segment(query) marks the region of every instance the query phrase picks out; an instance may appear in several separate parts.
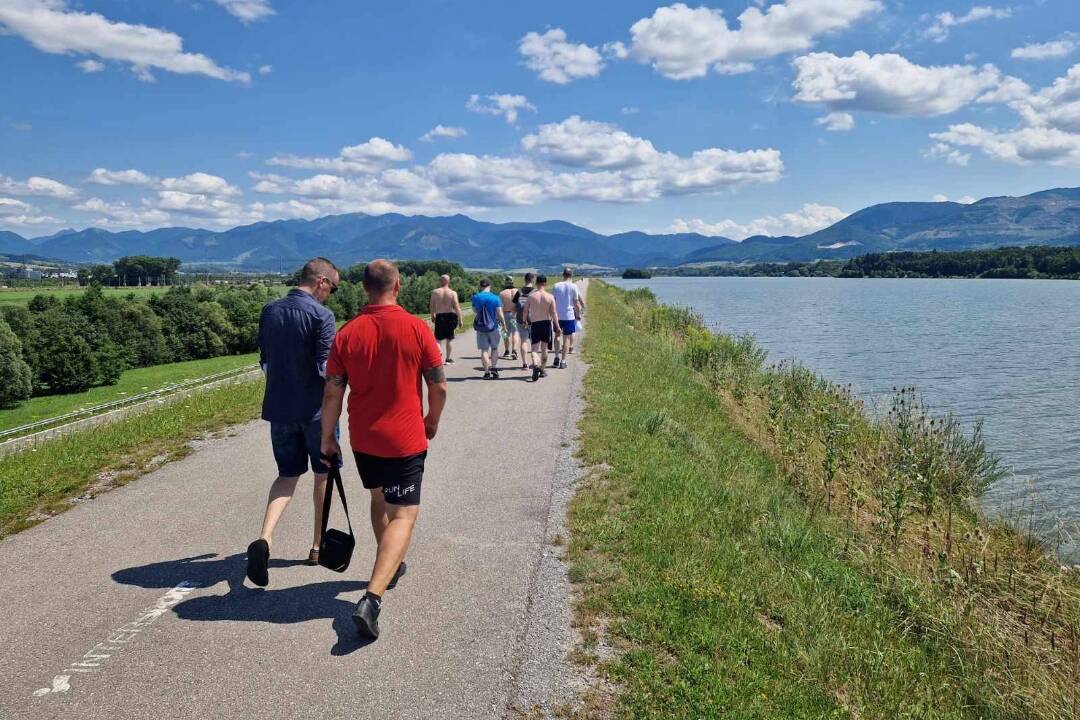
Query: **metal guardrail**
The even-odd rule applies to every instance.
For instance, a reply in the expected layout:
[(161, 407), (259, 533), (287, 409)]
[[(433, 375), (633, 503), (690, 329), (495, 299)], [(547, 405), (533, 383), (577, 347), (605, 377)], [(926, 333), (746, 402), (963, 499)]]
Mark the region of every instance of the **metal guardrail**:
[(57, 416), (0, 431), (0, 442), (6, 440), (36, 433), (44, 430), (57, 428), (69, 423), (83, 420), (147, 401), (210, 383), (251, 372), (259, 367), (257, 363), (229, 370), (164, 386), (155, 390), (84, 408)]

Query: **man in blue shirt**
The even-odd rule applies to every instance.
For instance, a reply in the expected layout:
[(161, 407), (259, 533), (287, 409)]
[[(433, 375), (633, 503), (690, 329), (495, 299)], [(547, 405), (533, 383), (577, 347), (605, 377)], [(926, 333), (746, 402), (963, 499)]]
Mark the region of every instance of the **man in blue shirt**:
[(273, 530), (293, 496), (299, 477), (308, 471), (309, 460), (314, 476), (314, 534), (308, 564), (316, 565), (321, 537), (322, 506), (329, 467), (320, 457), (321, 409), (327, 360), (336, 330), (335, 315), (322, 305), (337, 290), (340, 280), (336, 267), (327, 258), (317, 257), (304, 264), (298, 285), (283, 298), (268, 303), (261, 312), (258, 336), (260, 363), (267, 379), (261, 417), (269, 421), (273, 451), (278, 468), (278, 476), (271, 486), (260, 537), (249, 545), (247, 553), (247, 576), (256, 586), (268, 585), (268, 562)]
[(480, 281), (480, 291), (472, 296), (472, 304), (474, 311), (474, 329), (484, 371), (483, 379), (498, 379), (497, 361), (499, 356), (499, 348), (501, 337), (500, 329), (506, 330), (501, 298), (490, 291), (491, 281), (485, 278)]

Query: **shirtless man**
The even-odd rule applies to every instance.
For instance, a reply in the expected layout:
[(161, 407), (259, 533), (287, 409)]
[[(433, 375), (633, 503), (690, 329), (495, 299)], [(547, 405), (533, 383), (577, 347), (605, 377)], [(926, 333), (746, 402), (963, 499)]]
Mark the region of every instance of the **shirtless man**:
[(526, 357), (530, 348), (530, 329), (524, 318), (524, 311), (529, 295), (533, 290), (534, 274), (527, 271), (524, 276), (524, 286), (515, 292), (512, 299), (515, 310), (514, 318), (518, 328), (520, 355), (522, 370), (529, 369)]
[(534, 382), (547, 375), (545, 369), (549, 348), (553, 343), (554, 336), (561, 333), (558, 322), (554, 297), (546, 291), (547, 277), (539, 273), (536, 278), (536, 288), (529, 294), (524, 313), (525, 319), (530, 328), (531, 340), (532, 378)]
[(517, 291), (514, 284), (514, 278), (510, 275), (506, 275), (504, 279), (504, 289), (498, 294), (502, 304), (502, 308), (505, 324), (504, 352), (502, 357), (517, 360), (519, 344), (514, 297)]
[(450, 286), (451, 277), (447, 274), (442, 274), (440, 278), (440, 286), (432, 291), (430, 302), (431, 319), (434, 325), (434, 335), (442, 350), (444, 362), (451, 365), (454, 361), (451, 357), (452, 343), (456, 328), (463, 323), (458, 294)]

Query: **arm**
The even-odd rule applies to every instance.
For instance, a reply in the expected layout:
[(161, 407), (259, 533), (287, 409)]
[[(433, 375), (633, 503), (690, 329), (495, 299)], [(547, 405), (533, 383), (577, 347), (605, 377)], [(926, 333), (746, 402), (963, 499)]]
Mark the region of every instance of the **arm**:
[(259, 364), (262, 371), (265, 375), (267, 371), (267, 365), (265, 343), (266, 336), (264, 330), (266, 310), (266, 306), (261, 310), (257, 339), (257, 344), (259, 348)]
[(500, 326), (507, 332), (509, 332), (509, 326), (504, 312), (501, 307), (497, 309), (497, 319)]
[(341, 450), (335, 433), (342, 410), (343, 401), (348, 380), (346, 375), (330, 375), (326, 380), (323, 397), (321, 421), (321, 437), (320, 450), (322, 455), (328, 458), (341, 456)]
[(453, 306), (458, 317), (458, 324), (463, 326), (463, 318), (461, 309), (456, 291), (453, 294)]
[(447, 384), (444, 366), (440, 365), (422, 372), (427, 385), (428, 413), (424, 419), (425, 433), (428, 439), (432, 439), (436, 436), (442, 412), (445, 406), (447, 395)]
[(433, 291), (429, 299), (429, 309), (432, 323), (434, 323), (436, 314), (435, 309), (435, 292)]
[(326, 374), (327, 364), (331, 348), (336, 332), (336, 325), (335, 318), (332, 312), (328, 312), (322, 319), (316, 346), (316, 362), (319, 375), (325, 378)]
[(551, 302), (549, 309), (549, 317), (556, 335), (561, 335), (561, 328), (558, 319), (555, 302)]

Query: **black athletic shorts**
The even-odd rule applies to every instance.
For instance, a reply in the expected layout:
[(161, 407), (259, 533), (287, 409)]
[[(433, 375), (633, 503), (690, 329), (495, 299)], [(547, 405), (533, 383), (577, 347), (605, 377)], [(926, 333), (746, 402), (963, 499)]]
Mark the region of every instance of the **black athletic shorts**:
[(385, 458), (354, 451), (354, 456), (364, 489), (382, 488), (385, 502), (395, 505), (420, 505), (421, 488), (427, 451), (421, 453), (400, 458)]
[(553, 332), (551, 320), (544, 320), (542, 321), (535, 321), (530, 324), (531, 342), (536, 343), (543, 342), (547, 343), (549, 347), (553, 345)]
[(458, 317), (456, 313), (440, 313), (435, 316), (434, 327), (434, 333), (436, 340), (453, 340), (455, 333), (458, 324)]

